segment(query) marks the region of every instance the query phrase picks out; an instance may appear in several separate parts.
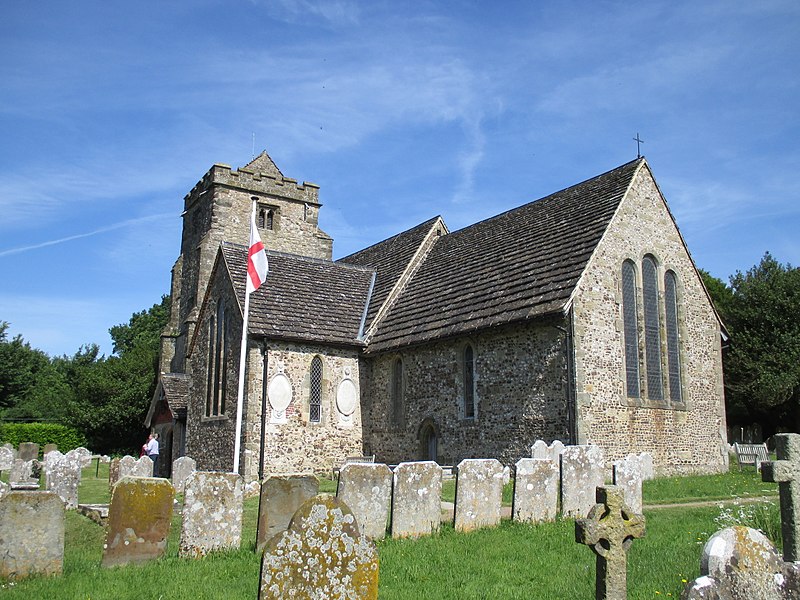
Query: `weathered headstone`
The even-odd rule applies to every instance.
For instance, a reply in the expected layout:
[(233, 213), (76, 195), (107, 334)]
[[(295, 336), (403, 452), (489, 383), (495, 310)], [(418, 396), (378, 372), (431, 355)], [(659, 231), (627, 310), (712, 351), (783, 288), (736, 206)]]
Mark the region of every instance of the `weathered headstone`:
[(432, 461), (399, 463), (394, 470), (392, 508), (392, 522), (391, 527), (392, 537), (416, 537), (430, 534), (439, 530), (441, 510), (442, 469), (438, 464)]
[(350, 508), (357, 520), (360, 532), (369, 539), (381, 539), (385, 537), (391, 504), (392, 486), (392, 473), (386, 464), (350, 463), (344, 465), (340, 471), (337, 492), (337, 496)]
[(613, 483), (622, 489), (625, 503), (634, 513), (638, 513), (642, 512), (642, 487), (643, 479), (642, 475), (641, 462), (638, 456), (631, 455), (623, 460), (614, 462), (613, 467)]
[(109, 513), (106, 542), (104, 546), (102, 565), (106, 567), (150, 560), (162, 556), (166, 549), (173, 508), (174, 490), (171, 484), (166, 479), (125, 477), (114, 485)]
[(605, 485), (605, 469), (603, 453), (599, 447), (594, 445), (577, 445), (566, 447), (561, 455), (561, 509), (563, 517), (572, 518), (585, 517), (594, 504), (596, 488)]
[(38, 488), (39, 482), (39, 476), (37, 473), (40, 467), (38, 460), (24, 460), (16, 458), (9, 474), (9, 482), (13, 488), (17, 487)]
[(0, 481), (0, 499), (1, 499), (11, 491), (11, 486), (6, 483), (2, 481)]
[(15, 453), (13, 449), (8, 447), (8, 445), (0, 447), (0, 471), (7, 471), (11, 469), (14, 463), (15, 457)]
[(128, 455), (122, 457), (119, 462), (119, 478), (129, 477), (153, 477), (153, 462), (149, 457), (143, 456), (138, 459)]
[(56, 575), (62, 573), (64, 546), (64, 506), (59, 497), (53, 493), (44, 491), (28, 492), (20, 492), (12, 491), (0, 499), (0, 578), (19, 580), (31, 575)]
[(559, 485), (559, 467), (556, 461), (546, 458), (539, 459), (533, 458), (524, 458), (516, 463), (516, 470), (512, 516), (515, 521), (534, 523), (556, 520)]
[(186, 456), (183, 456), (173, 461), (172, 472), (172, 480), (173, 486), (178, 494), (183, 493), (186, 481), (196, 470), (196, 461), (190, 457)]
[(454, 526), (457, 531), (465, 532), (487, 527), (499, 525), (501, 517), (503, 482), (503, 466), (497, 459), (465, 459), (458, 464), (457, 471), (456, 494), (454, 516)]
[(288, 475), (270, 476), (262, 484), (260, 493), (256, 545), (256, 552), (261, 552), (269, 540), (277, 534), (286, 530), (294, 514), (304, 503), (318, 494), (319, 488), (319, 481), (314, 475)]
[(259, 595), (259, 600), (283, 600), (287, 598), (310, 599), (346, 599), (373, 600), (378, 598), (378, 556), (373, 544), (359, 533), (355, 517), (346, 505), (333, 496), (317, 496), (303, 504), (293, 517), (288, 530), (273, 537), (266, 546), (262, 561)]
[(240, 474), (230, 473), (197, 471), (186, 481), (183, 508), (183, 516), (179, 549), (179, 555), (185, 557), (200, 557), (217, 550), (238, 549), (241, 541), (243, 501), (243, 483)]
[(64, 501), (67, 509), (73, 509), (77, 507), (78, 501), (78, 490), (81, 474), (81, 465), (80, 456), (68, 454), (63, 456), (58, 450), (47, 453), (44, 461), (46, 489), (55, 493)]
[(623, 504), (623, 492), (616, 486), (597, 487), (596, 494), (597, 503), (590, 510), (587, 518), (576, 520), (576, 541), (590, 546), (597, 556), (596, 563), (596, 600), (624, 600), (627, 596), (627, 552), (634, 538), (645, 537), (645, 519), (643, 515), (633, 513)]
[(651, 480), (655, 478), (655, 475), (653, 463), (653, 456), (648, 452), (643, 452), (637, 455), (640, 462), (643, 480)]
[(45, 445), (42, 452), (43, 454), (43, 458), (46, 458), (48, 453), (59, 450), (57, 444), (51, 443)]
[(778, 434), (774, 436), (776, 448), (777, 461), (762, 463), (762, 480), (769, 482), (778, 482), (779, 486), (782, 525), (783, 553), (784, 559), (789, 562), (800, 561), (800, 434)]
[(81, 469), (91, 465), (92, 457), (92, 452), (83, 447), (78, 447), (67, 452), (66, 455), (71, 461), (76, 461)]
[(555, 440), (549, 445), (542, 440), (537, 440), (533, 445), (531, 449), (531, 457), (533, 458), (554, 460), (558, 465), (559, 458), (565, 447), (563, 443), (559, 440)]
[(21, 460), (26, 461), (37, 460), (39, 455), (39, 446), (37, 443), (29, 442), (20, 443), (17, 458)]
[(109, 468), (109, 489), (112, 490), (115, 483), (120, 479), (121, 463), (121, 459), (117, 457), (110, 459)]
[(704, 548), (701, 560), (701, 577), (688, 584), (681, 595), (682, 600), (716, 599), (721, 600), (763, 600), (800, 598), (800, 565), (784, 562), (771, 542), (759, 531), (741, 526), (736, 526), (718, 531), (709, 539)]

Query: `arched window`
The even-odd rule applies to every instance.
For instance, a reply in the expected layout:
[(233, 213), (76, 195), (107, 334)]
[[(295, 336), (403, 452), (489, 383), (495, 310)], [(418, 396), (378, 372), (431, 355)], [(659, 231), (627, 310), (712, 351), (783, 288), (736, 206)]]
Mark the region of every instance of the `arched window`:
[(473, 347), (468, 343), (463, 350), (463, 382), (464, 386), (463, 403), (464, 417), (470, 419), (475, 419), (475, 360)]
[(311, 362), (310, 377), (309, 406), (309, 422), (318, 423), (321, 421), (322, 400), (322, 361), (319, 356), (315, 356)]
[(627, 260), (623, 262), (622, 271), (623, 319), (625, 354), (626, 384), (627, 398), (640, 398), (638, 313), (636, 285), (636, 269), (633, 261)]
[(665, 325), (667, 348), (667, 363), (670, 401), (675, 402), (682, 402), (681, 379), (680, 352), (677, 305), (677, 279), (674, 271), (667, 271), (664, 281)]
[(643, 299), (645, 334), (645, 361), (647, 377), (647, 394), (649, 399), (659, 401), (663, 400), (663, 392), (661, 362), (661, 336), (659, 316), (658, 281), (655, 259), (647, 254), (642, 261)]
[(390, 420), (392, 425), (398, 427), (402, 425), (403, 419), (403, 363), (401, 358), (396, 358), (393, 362), (392, 366), (390, 395), (391, 403)]
[(215, 416), (224, 415), (226, 410), (227, 364), (228, 328), (224, 301), (220, 300), (217, 306), (216, 316), (212, 316), (209, 322), (209, 345), (208, 360), (207, 387), (206, 416)]
[(273, 228), (274, 217), (274, 213), (273, 209), (263, 206), (259, 206), (257, 211), (257, 215), (256, 219), (258, 228), (272, 230)]
[(215, 370), (215, 365), (214, 360), (215, 354), (216, 320), (213, 315), (209, 318), (208, 339), (207, 370), (207, 390), (206, 399), (205, 416), (211, 416), (213, 403), (214, 394), (213, 390), (214, 386)]

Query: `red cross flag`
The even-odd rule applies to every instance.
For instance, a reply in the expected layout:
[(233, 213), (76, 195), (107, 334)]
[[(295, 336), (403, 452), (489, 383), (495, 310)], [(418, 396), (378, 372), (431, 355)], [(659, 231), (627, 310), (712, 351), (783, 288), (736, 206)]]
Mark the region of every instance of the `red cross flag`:
[(257, 229), (255, 219), (255, 213), (252, 212), (251, 217), (249, 246), (247, 268), (248, 275), (247, 280), (247, 294), (254, 292), (262, 285), (267, 276), (268, 270), (268, 262), (265, 248)]

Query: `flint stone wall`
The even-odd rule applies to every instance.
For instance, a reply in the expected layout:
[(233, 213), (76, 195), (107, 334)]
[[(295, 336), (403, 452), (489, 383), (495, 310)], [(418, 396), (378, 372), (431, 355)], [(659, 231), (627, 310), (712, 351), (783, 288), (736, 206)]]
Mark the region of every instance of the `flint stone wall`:
[(319, 481), (314, 475), (276, 475), (266, 479), (261, 486), (257, 529), (256, 552), (261, 552), (271, 538), (287, 529), (292, 517), (304, 503), (318, 494), (319, 488)]
[(390, 510), (392, 493), (392, 482), (393, 474), (386, 464), (351, 463), (346, 465), (340, 470), (337, 491), (337, 497), (349, 507), (355, 516), (362, 534), (369, 539), (381, 539), (385, 537)]
[(201, 557), (213, 551), (229, 549), (238, 549), (241, 541), (243, 502), (243, 483), (240, 475), (231, 473), (207, 472), (197, 471), (186, 480), (179, 554), (185, 557)]
[(440, 526), (441, 510), (442, 468), (433, 461), (422, 461), (420, 462), (401, 463), (394, 469), (392, 507), (392, 522), (391, 527), (392, 537), (417, 537), (437, 532)]
[(534, 523), (554, 521), (556, 517), (558, 504), (560, 473), (558, 462), (547, 458), (525, 458), (517, 462), (514, 489), (514, 497), (512, 511), (512, 518), (516, 521)]
[(0, 578), (19, 580), (32, 575), (58, 575), (62, 573), (64, 546), (64, 506), (60, 498), (54, 493), (45, 491), (29, 492), (12, 491), (0, 498), (0, 560)]
[(501, 518), (502, 495), (503, 485), (503, 467), (500, 462), (495, 459), (467, 459), (458, 464), (457, 471), (456, 493), (454, 515), (454, 526), (457, 531), (465, 532), (487, 527), (499, 525)]

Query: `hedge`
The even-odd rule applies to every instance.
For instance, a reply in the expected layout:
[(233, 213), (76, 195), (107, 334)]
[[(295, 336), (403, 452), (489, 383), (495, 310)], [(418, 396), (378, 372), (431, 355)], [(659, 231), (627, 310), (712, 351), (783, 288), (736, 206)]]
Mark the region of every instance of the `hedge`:
[(16, 449), (22, 442), (31, 442), (39, 444), (40, 452), (46, 444), (56, 444), (59, 450), (63, 453), (86, 444), (86, 438), (80, 431), (68, 426), (51, 423), (0, 423), (0, 445), (10, 442)]

